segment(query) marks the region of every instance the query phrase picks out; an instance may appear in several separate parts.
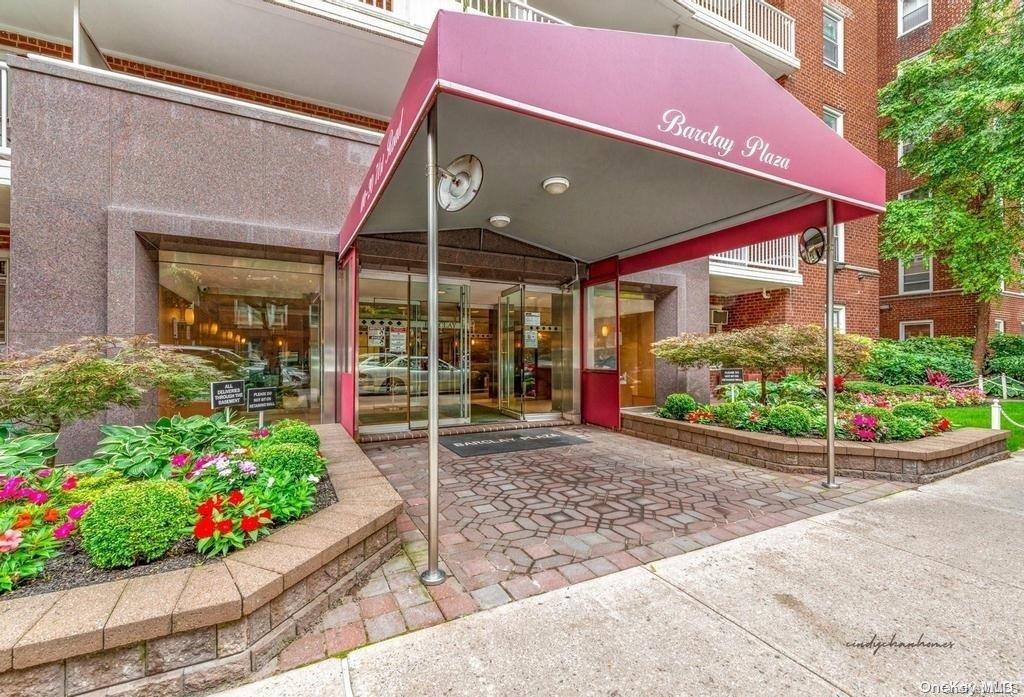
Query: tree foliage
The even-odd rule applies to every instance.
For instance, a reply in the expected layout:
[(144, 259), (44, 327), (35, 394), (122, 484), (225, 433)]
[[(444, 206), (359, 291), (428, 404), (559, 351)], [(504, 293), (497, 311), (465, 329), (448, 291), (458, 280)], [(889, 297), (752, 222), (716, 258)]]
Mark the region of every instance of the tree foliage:
[(118, 338), (96, 335), (30, 355), (10, 355), (0, 359), (0, 420), (22, 424), (34, 431), (58, 432), (63, 425), (88, 418), (108, 408), (140, 406), (144, 393), (153, 389), (163, 390), (167, 398), (178, 404), (183, 404), (204, 394), (210, 382), (221, 378), (221, 373), (204, 360), (161, 347), (149, 337)]
[[(711, 334), (696, 333), (667, 338), (653, 344), (652, 351), (656, 356), (682, 368), (713, 366), (741, 367), (761, 372), (761, 402), (767, 402), (767, 376), (790, 369), (796, 369), (806, 373), (819, 375), (825, 372), (825, 333), (823, 327), (815, 325), (770, 325), (766, 324), (741, 330)], [(835, 334), (835, 353), (836, 373), (845, 373), (857, 370), (866, 362), (870, 354), (872, 343), (871, 339), (851, 334)]]
[(900, 64), (897, 77), (879, 92), (879, 113), (889, 121), (881, 135), (894, 142), (900, 141), (913, 145), (900, 162), (905, 171), (921, 180), (921, 196), (889, 202), (882, 225), (881, 256), (910, 262), (916, 253), (938, 258), (946, 265), (957, 287), (979, 299), (979, 317), (975, 361), (983, 360), (988, 331), (989, 303), (1000, 295), (1004, 284), (1023, 282), (1024, 236), (1020, 206), (1024, 193), (1024, 16), (1011, 0), (974, 0), (964, 22), (948, 31), (924, 54)]

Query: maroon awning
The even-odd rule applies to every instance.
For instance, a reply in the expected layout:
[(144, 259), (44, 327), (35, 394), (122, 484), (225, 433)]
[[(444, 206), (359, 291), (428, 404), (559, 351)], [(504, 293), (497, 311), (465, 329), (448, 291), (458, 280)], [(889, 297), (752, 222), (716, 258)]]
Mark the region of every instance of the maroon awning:
[[(441, 11), (426, 40), (382, 142), (341, 230), (342, 251), (362, 232), (386, 233), (424, 228), (425, 144), (421, 126), (430, 107), (438, 108), (440, 164), (466, 152), (477, 155), (484, 165), (484, 183), (476, 202), (458, 213), (441, 213), (441, 228), (487, 227), (491, 214), (509, 215), (513, 222), (500, 232), (587, 262), (619, 256), (625, 269), (637, 270), (705, 255), (793, 233), (825, 222), (825, 199), (834, 199), (836, 223), (882, 212), (885, 200), (884, 171), (840, 136), (731, 44), (680, 38), (509, 20)], [(563, 196), (547, 196), (540, 188), (541, 180), (554, 175), (569, 177), (572, 189)]]

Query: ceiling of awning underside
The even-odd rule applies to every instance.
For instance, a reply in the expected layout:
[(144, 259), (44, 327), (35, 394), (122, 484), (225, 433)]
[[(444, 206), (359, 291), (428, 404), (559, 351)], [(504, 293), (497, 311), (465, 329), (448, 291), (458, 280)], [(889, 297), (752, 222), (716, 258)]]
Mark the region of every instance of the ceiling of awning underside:
[[(462, 154), (472, 153), (481, 159), (484, 170), (483, 185), (474, 202), (460, 212), (440, 212), (440, 228), (491, 227), (487, 219), (496, 214), (508, 215), (513, 222), (500, 233), (586, 262), (632, 253), (724, 229), (743, 222), (799, 207), (822, 198), (790, 187), (682, 157), (447, 94), (438, 97), (439, 163), (443, 166)], [(420, 128), (392, 180), (361, 231), (365, 234), (423, 230), (426, 223), (426, 125)], [(568, 192), (558, 197), (545, 193), (540, 182), (551, 176), (566, 176), (572, 184)]]

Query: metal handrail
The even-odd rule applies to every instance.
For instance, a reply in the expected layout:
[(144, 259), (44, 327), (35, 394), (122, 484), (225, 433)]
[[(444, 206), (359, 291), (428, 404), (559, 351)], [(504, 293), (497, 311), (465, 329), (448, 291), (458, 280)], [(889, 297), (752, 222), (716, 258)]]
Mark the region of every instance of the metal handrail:
[(711, 255), (710, 259), (714, 261), (747, 268), (752, 268), (797, 273), (799, 268), (797, 236), (788, 236)]

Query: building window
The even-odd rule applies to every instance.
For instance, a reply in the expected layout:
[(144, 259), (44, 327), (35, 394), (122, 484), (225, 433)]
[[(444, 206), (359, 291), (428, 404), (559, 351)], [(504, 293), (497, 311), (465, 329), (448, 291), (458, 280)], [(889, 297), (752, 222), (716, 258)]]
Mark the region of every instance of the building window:
[(846, 310), (845, 306), (837, 305), (833, 305), (833, 327), (836, 332), (841, 333), (846, 333)]
[(900, 322), (899, 326), (900, 334), (900, 340), (904, 340), (916, 337), (933, 337), (933, 320), (915, 320), (908, 321)]
[(898, 158), (897, 164), (902, 166), (902, 162), (905, 155), (912, 151), (914, 146), (911, 142), (902, 140), (898, 142), (897, 152)]
[(616, 285), (614, 281), (590, 286), (585, 291), (587, 321), (585, 343), (585, 368), (592, 370), (617, 370), (617, 308)]
[(926, 24), (930, 21), (931, 0), (897, 0), (900, 4), (898, 15), (899, 21), (898, 34), (902, 35)]
[(899, 282), (899, 294), (927, 293), (932, 291), (932, 269), (931, 258), (921, 254), (914, 256), (911, 262), (907, 265), (900, 259), (898, 268)]
[(843, 36), (844, 30), (843, 25), (844, 21), (842, 16), (826, 8), (823, 18), (823, 59), (825, 64), (838, 70), (843, 71)]
[(828, 127), (842, 137), (844, 132), (844, 113), (831, 107), (825, 106), (823, 109), (823, 114), (822, 118)]
[(833, 251), (833, 257), (835, 262), (842, 263), (845, 259), (845, 223), (834, 224)]
[(1005, 333), (1005, 321), (1001, 319), (995, 319), (995, 331), (997, 334), (1001, 334)]

